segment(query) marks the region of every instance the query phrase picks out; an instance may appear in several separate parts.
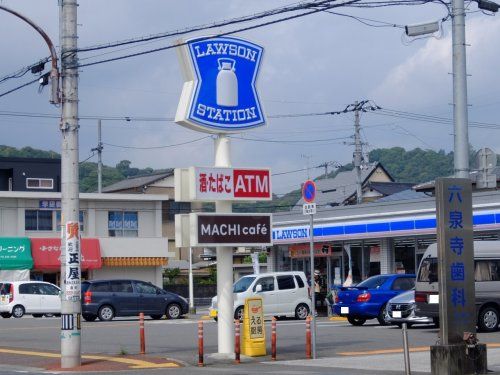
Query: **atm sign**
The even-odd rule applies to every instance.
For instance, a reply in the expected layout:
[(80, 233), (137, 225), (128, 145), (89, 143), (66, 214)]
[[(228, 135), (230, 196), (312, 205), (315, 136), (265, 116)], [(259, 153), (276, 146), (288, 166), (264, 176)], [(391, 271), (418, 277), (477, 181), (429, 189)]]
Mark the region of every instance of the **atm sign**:
[(270, 171), (267, 169), (254, 169), (250, 168), (244, 169), (239, 169), (215, 167), (192, 167), (191, 172), (194, 183), (195, 191), (189, 196), (193, 200), (269, 200), (272, 198), (271, 191), (271, 184)]

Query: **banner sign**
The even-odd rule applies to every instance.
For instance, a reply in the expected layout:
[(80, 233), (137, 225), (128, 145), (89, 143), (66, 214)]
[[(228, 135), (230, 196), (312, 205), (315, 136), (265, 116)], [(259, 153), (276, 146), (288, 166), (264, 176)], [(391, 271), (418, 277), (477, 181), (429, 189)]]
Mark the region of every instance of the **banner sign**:
[(190, 214), (191, 238), (191, 246), (266, 246), (271, 245), (272, 222), (271, 218), (271, 214), (211, 214), (200, 213), (196, 214)]
[(65, 299), (71, 301), (79, 301), (81, 298), (81, 278), (80, 255), (80, 245), (79, 222), (66, 222), (65, 245), (65, 281), (64, 285), (65, 291)]
[(193, 167), (189, 168), (178, 168), (174, 170), (175, 190), (175, 201), (206, 201), (229, 200), (250, 200), (255, 201), (268, 200), (272, 200), (270, 170), (268, 169), (241, 168), (206, 167)]
[(437, 178), (436, 183), (437, 235), (438, 252), (440, 335), (443, 345), (462, 344), (464, 332), (476, 333), (476, 316), (475, 293), (474, 266), (473, 235), (472, 210), (472, 189), (470, 179), (446, 178)]
[(200, 131), (214, 133), (220, 133), (239, 132), (261, 126), (266, 123), (256, 90), (256, 81), (263, 52), (263, 48), (253, 43), (241, 39), (230, 37), (201, 37), (186, 41), (184, 46), (178, 49), (186, 80), (184, 84), (175, 119), (175, 123)]
[[(289, 252), (290, 258), (310, 258), (310, 244), (299, 244), (295, 245), (289, 245)], [(314, 258), (321, 257), (327, 257), (332, 255), (332, 246), (327, 244), (315, 243), (314, 246)]]

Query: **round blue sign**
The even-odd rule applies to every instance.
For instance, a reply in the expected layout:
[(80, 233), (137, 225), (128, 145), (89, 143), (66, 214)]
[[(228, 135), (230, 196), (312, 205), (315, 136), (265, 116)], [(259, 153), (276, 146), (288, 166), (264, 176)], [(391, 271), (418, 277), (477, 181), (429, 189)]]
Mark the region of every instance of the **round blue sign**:
[(313, 180), (308, 180), (303, 184), (302, 191), (302, 196), (304, 200), (306, 203), (310, 203), (314, 202), (316, 193), (316, 186)]

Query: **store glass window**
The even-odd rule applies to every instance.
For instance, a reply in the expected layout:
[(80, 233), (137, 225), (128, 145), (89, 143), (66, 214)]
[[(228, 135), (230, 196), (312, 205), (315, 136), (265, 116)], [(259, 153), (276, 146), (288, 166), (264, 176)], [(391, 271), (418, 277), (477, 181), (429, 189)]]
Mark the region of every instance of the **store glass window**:
[(412, 274), (416, 273), (416, 265), (415, 252), (416, 244), (414, 238), (409, 238), (405, 239), (399, 239), (394, 241), (395, 270), (396, 273), (401, 273)]
[(108, 232), (110, 237), (138, 237), (138, 213), (131, 211), (109, 211), (108, 214)]
[(49, 210), (25, 210), (25, 230), (30, 231), (53, 231), (53, 211)]

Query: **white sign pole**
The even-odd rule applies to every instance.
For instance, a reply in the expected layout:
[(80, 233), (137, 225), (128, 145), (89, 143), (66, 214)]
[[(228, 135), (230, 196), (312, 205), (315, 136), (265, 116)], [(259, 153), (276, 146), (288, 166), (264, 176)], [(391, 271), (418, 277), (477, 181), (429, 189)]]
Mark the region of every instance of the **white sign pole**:
[(312, 293), (311, 298), (311, 305), (312, 327), (311, 331), (312, 333), (312, 355), (313, 359), (316, 359), (316, 300), (314, 272), (314, 238), (313, 234), (314, 224), (313, 214), (310, 214), (310, 269), (311, 289)]
[[(232, 355), (234, 352), (234, 330), (233, 301), (233, 254), (232, 247), (216, 246), (217, 264), (217, 281), (218, 315), (218, 353)], [(215, 167), (231, 167), (230, 148), (230, 139), (223, 134), (219, 134), (215, 141)], [(216, 213), (232, 213), (232, 203), (229, 201), (216, 201)]]

